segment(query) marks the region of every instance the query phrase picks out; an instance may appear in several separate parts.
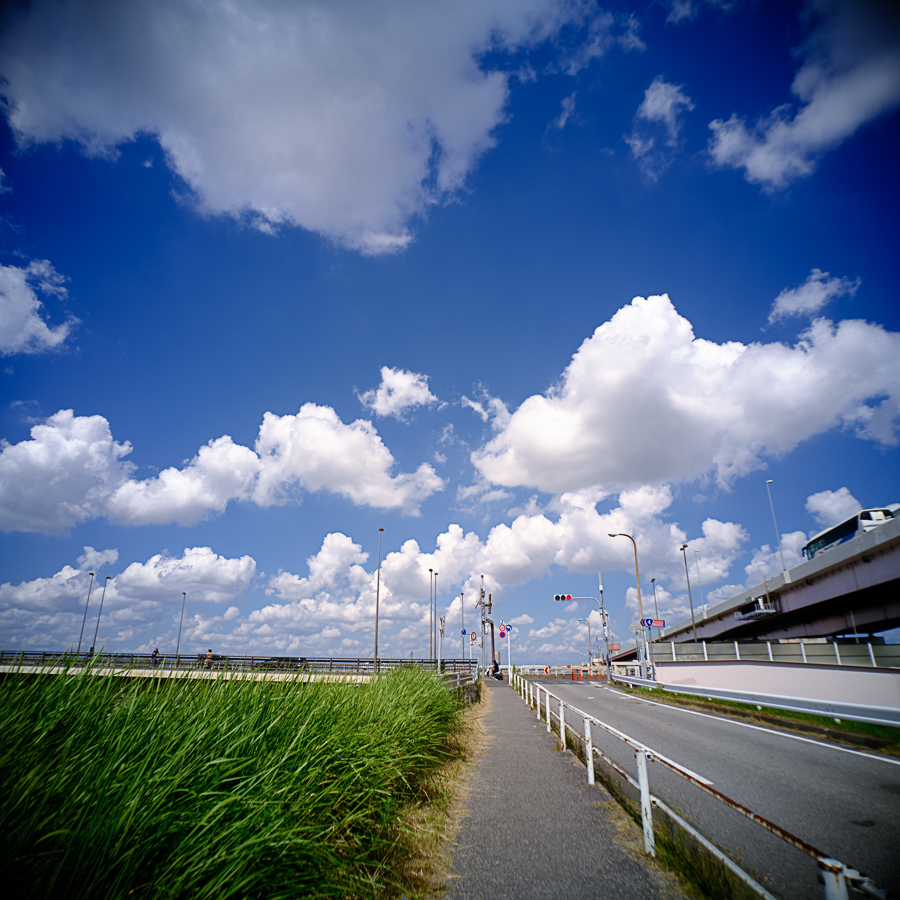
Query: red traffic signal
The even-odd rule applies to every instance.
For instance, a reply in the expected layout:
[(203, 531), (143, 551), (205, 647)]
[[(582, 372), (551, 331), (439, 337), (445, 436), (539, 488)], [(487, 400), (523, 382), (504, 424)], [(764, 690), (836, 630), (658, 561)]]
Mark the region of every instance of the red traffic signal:
[(573, 599), (571, 594), (557, 594), (553, 596), (555, 601), (570, 601)]

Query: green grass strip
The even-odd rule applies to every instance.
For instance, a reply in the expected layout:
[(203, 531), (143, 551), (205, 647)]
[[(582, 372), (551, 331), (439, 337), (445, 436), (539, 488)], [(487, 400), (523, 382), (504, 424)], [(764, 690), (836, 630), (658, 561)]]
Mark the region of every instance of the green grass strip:
[(5, 800), (0, 808), (0, 866), (9, 890), (20, 897), (115, 898), (253, 898), (387, 896), (398, 888), (395, 862), (409, 848), (402, 815), (428, 788), (437, 768), (450, 758), (463, 723), (459, 701), (428, 672), (406, 668), (364, 685), (238, 680), (157, 680), (77, 674), (45, 676), (22, 672), (5, 676), (0, 687), (0, 782)]

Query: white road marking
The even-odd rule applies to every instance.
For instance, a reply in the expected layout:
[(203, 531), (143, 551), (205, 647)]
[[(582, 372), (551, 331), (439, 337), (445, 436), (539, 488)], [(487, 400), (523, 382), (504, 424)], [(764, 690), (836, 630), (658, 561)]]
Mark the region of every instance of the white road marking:
[[(652, 750), (652, 755), (659, 759), (664, 761), (684, 771), (702, 783), (708, 786), (712, 786), (714, 782), (697, 773), (680, 763), (674, 761), (649, 747), (648, 749)], [(628, 700), (635, 699), (643, 699), (641, 698), (634, 698), (630, 696), (621, 694), (621, 692), (615, 691), (613, 692)], [(587, 697), (586, 699), (596, 699), (593, 697)], [(608, 691), (613, 689), (606, 688)]]
[[(814, 739), (808, 738), (782, 731), (739, 721), (725, 716), (717, 716), (651, 700), (641, 697), (628, 697), (628, 698), (682, 712), (736, 725), (795, 740), (812, 744), (895, 765), (900, 765), (900, 759), (869, 753)], [(614, 691), (622, 696), (619, 691)]]

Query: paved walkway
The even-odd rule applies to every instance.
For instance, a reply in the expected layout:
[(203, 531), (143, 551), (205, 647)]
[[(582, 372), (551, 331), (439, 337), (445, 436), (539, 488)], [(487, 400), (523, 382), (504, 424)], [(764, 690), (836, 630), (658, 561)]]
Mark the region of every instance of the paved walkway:
[(587, 786), (585, 767), (572, 753), (558, 752), (556, 734), (550, 734), (506, 682), (489, 681), (484, 704), (472, 708), (481, 714), (486, 739), (470, 776), (464, 814), (454, 844), (444, 900), (585, 900), (589, 898), (614, 898), (618, 900), (683, 897), (676, 881), (640, 856), (643, 845), (640, 829), (610, 802), (604, 788)]

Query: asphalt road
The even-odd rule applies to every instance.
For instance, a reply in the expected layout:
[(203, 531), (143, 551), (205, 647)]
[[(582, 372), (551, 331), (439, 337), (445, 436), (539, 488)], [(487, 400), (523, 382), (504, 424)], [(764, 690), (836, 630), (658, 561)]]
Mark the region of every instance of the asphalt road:
[[(718, 790), (847, 865), (867, 874), (893, 896), (900, 896), (900, 760), (845, 748), (837, 745), (644, 700), (595, 684), (548, 682), (546, 687), (565, 701), (608, 724), (709, 780)], [(802, 853), (658, 764), (649, 765), (650, 791), (664, 800), (719, 845), (734, 850), (745, 868), (778, 897), (822, 898), (815, 863)], [(627, 771), (637, 774), (633, 750), (594, 725), (593, 741)]]

